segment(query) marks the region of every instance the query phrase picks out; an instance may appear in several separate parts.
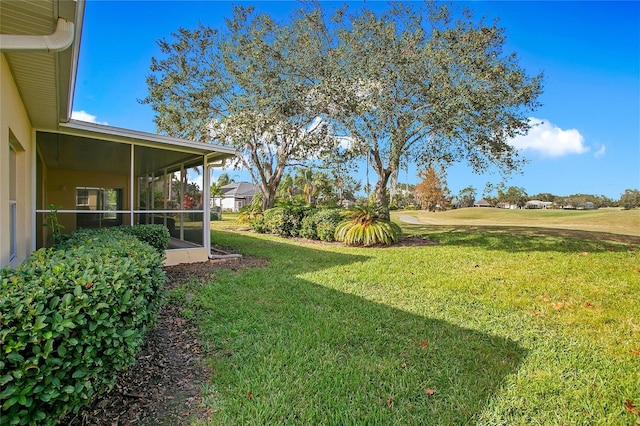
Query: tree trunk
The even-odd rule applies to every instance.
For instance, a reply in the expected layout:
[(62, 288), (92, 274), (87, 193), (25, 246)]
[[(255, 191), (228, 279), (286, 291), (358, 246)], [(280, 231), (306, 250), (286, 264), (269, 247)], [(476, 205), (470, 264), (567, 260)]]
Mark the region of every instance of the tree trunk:
[(391, 175), (390, 180), (389, 201), (391, 203), (393, 203), (396, 196), (397, 191), (398, 177), (398, 169), (396, 169)]
[(275, 200), (275, 191), (269, 191), (269, 187), (265, 192), (264, 187), (262, 191), (263, 196), (262, 205), (262, 210), (264, 211), (269, 209), (273, 207)]
[(386, 189), (388, 181), (390, 176), (390, 172), (386, 171), (378, 175), (379, 176), (375, 186), (375, 193), (377, 208), (377, 213), (379, 218), (385, 220), (390, 220), (389, 206), (389, 202), (387, 198), (387, 194)]

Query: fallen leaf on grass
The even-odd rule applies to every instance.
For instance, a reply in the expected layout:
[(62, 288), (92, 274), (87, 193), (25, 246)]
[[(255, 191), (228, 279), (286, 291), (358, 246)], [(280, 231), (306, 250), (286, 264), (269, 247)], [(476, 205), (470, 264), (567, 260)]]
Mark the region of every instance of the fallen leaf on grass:
[(431, 396), (437, 393), (437, 391), (433, 389), (426, 389), (425, 392), (427, 395)]
[(539, 296), (540, 299), (546, 302), (549, 302), (550, 300), (548, 296), (546, 295), (543, 295)]
[(428, 347), (429, 343), (426, 341), (423, 340), (420, 342), (420, 346), (424, 348)]
[(386, 403), (387, 407), (390, 407), (393, 403), (395, 400), (396, 399), (393, 396), (389, 397), (389, 398)]
[(588, 256), (589, 253), (587, 252), (582, 252), (578, 254), (578, 256), (583, 257)]
[(247, 390), (247, 393), (246, 394), (248, 399), (253, 399), (254, 396), (251, 390)]
[(551, 303), (550, 306), (555, 310), (559, 312), (561, 310), (567, 305), (569, 304), (567, 303), (562, 302), (559, 302), (555, 303)]
[(401, 365), (401, 369), (402, 367), (403, 369), (407, 367), (408, 366), (407, 362), (403, 362)]
[(586, 307), (593, 307), (595, 306), (592, 302), (588, 301), (586, 301), (585, 304)]
[(640, 356), (640, 350), (630, 350), (630, 353), (633, 355)]
[(640, 409), (636, 408), (634, 405), (632, 400), (626, 400), (624, 404), (627, 411), (635, 415), (639, 415), (640, 413)]

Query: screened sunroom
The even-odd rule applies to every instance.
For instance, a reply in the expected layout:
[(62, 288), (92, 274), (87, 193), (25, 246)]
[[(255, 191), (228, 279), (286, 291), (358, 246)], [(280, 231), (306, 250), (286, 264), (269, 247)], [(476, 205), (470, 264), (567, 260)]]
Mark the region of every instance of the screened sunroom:
[(82, 228), (96, 228), (140, 224), (160, 224), (167, 227), (172, 238), (166, 254), (166, 265), (207, 260), (211, 253), (210, 230), (210, 181), (212, 168), (222, 166), (225, 159), (235, 156), (235, 150), (231, 148), (73, 120), (60, 126), (56, 132), (38, 131), (36, 135), (37, 146), (36, 173), (36, 241), (38, 248), (50, 244), (51, 235), (50, 220), (51, 209), (55, 207), (57, 219), (63, 233)]

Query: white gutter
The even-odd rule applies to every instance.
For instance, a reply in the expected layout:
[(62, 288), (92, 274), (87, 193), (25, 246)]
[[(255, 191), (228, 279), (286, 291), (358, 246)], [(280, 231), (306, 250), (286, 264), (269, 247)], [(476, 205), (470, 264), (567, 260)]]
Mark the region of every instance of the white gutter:
[(74, 23), (59, 17), (58, 19), (55, 31), (50, 35), (28, 35), (0, 34), (0, 51), (35, 51), (58, 52), (62, 51), (70, 47), (74, 39)]

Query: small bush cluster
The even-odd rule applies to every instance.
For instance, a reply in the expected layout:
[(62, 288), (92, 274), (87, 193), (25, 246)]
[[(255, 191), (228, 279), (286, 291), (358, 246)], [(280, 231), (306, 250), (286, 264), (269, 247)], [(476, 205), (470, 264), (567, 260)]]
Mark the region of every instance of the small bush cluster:
[(334, 237), (336, 226), (341, 222), (342, 217), (339, 209), (319, 209), (306, 216), (302, 221), (300, 235), (305, 238), (314, 239), (330, 242), (336, 241)]
[(120, 230), (128, 234), (133, 235), (143, 242), (147, 243), (154, 248), (160, 253), (164, 253), (168, 246), (170, 238), (169, 230), (165, 226), (158, 224), (149, 224), (147, 225), (135, 225), (137, 226), (122, 225), (115, 228), (115, 230)]
[(258, 232), (279, 235), (285, 237), (296, 237), (300, 236), (300, 231), (304, 217), (312, 211), (311, 207), (290, 205), (283, 207), (277, 207), (264, 211), (260, 217), (255, 217), (251, 227)]
[[(0, 271), (0, 401), (1, 407), (0, 424), (55, 424), (66, 412), (75, 412), (94, 395), (111, 387), (118, 371), (132, 364), (143, 343), (146, 331), (153, 326), (160, 307), (163, 286), (166, 280), (162, 267), (162, 256), (158, 251), (162, 237), (156, 228), (142, 227), (146, 229), (84, 230), (69, 234), (57, 247), (37, 250), (27, 262), (16, 270), (6, 269)], [(155, 249), (127, 232), (151, 239), (157, 245)]]
[(278, 207), (266, 210), (260, 215), (255, 216), (251, 224), (252, 227), (256, 232), (273, 234), (285, 237), (302, 237), (312, 239), (318, 239), (324, 241), (334, 241), (334, 234), (335, 228), (340, 220), (340, 214), (338, 209), (316, 209), (306, 206), (286, 206), (284, 207)]
[(300, 206), (288, 206), (269, 209), (260, 214), (255, 216), (251, 222), (252, 229), (258, 232), (279, 235), (285, 237), (300, 237), (330, 242), (339, 241), (352, 246), (369, 246), (381, 244), (388, 245), (398, 241), (402, 233), (398, 225), (390, 221), (379, 219), (376, 206), (372, 204), (370, 205), (357, 206), (347, 211), (343, 211), (339, 209), (316, 209)]

